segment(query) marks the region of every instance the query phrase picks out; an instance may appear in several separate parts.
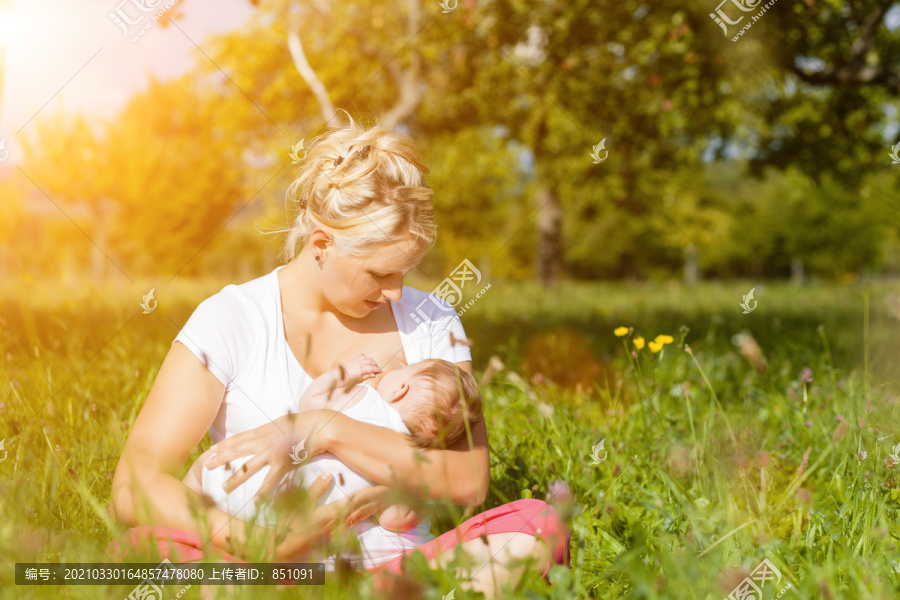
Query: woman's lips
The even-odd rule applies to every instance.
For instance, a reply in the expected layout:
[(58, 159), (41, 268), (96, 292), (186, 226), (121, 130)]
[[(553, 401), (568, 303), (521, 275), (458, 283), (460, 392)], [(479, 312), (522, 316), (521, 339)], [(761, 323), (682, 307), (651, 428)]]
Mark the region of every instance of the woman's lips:
[(380, 303), (374, 302), (367, 300), (365, 300), (366, 305), (368, 308), (373, 310), (377, 308), (382, 304)]

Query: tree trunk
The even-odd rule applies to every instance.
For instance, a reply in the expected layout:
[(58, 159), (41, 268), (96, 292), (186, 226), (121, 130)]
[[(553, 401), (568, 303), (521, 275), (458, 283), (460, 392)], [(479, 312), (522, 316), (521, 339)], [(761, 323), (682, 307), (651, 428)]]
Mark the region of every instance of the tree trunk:
[[(397, 89), (398, 98), (392, 107), (380, 117), (379, 124), (390, 129), (414, 117), (417, 110), (423, 99), (422, 58), (419, 50), (414, 46), (406, 44), (392, 56), (386, 56), (375, 46), (370, 46), (363, 37), (348, 30), (348, 36), (353, 37), (357, 48), (362, 54), (382, 65), (391, 78)], [(296, 69), (309, 86), (319, 105), (322, 117), (328, 125), (336, 118), (337, 114), (326, 88), (306, 58), (299, 32), (301, 27), (289, 28), (287, 39), (289, 51)], [(409, 0), (405, 39), (413, 40), (423, 27), (422, 0)], [(331, 16), (331, 8), (328, 3), (314, 2), (310, 5), (327, 18)], [(341, 127), (341, 122), (335, 122), (332, 127)], [(395, 61), (401, 50), (405, 54)], [(402, 62), (408, 62), (408, 66), (400, 67)]]
[(536, 221), (537, 225), (536, 273), (540, 281), (549, 286), (555, 286), (558, 282), (561, 269), (561, 254), (562, 250), (561, 237), (561, 230), (562, 210), (557, 196), (545, 185), (540, 185), (536, 193), (537, 211)]
[(91, 275), (94, 281), (98, 282), (103, 280), (106, 275), (106, 263), (107, 259), (103, 251), (106, 246), (106, 224), (102, 218), (95, 221), (94, 236), (92, 250), (92, 254)]
[(802, 286), (805, 280), (805, 272), (802, 260), (798, 258), (794, 258), (791, 262), (791, 284), (795, 286)]
[(479, 265), (478, 265), (482, 275), (482, 281), (489, 282), (491, 279), (491, 254), (484, 254), (480, 256)]
[(544, 107), (535, 124), (533, 141), (531, 140), (536, 180), (536, 233), (535, 272), (539, 280), (547, 286), (554, 286), (558, 283), (562, 264), (562, 210), (556, 187), (556, 180), (548, 171), (544, 142), (548, 134), (547, 113), (550, 108)]
[(693, 243), (689, 243), (684, 249), (684, 258), (683, 279), (685, 285), (693, 285), (697, 283), (699, 279), (698, 254), (696, 246)]

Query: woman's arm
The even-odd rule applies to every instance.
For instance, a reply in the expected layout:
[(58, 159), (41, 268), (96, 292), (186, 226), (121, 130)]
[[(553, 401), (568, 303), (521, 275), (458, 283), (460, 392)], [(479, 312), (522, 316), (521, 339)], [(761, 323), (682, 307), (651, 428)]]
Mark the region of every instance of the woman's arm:
[[(179, 341), (173, 345), (163, 362), (146, 401), (129, 434), (114, 477), (109, 507), (110, 515), (129, 526), (148, 524), (165, 526), (196, 532), (216, 546), (236, 556), (251, 559), (248, 539), (261, 541), (260, 550), (278, 560), (286, 560), (306, 550), (323, 536), (329, 536), (333, 529), (358, 522), (382, 508), (391, 489), (383, 486), (366, 488), (328, 505), (316, 507), (292, 520), (282, 540), (276, 544), (273, 529), (255, 525), (248, 528), (246, 523), (213, 506), (209, 506), (179, 478), (178, 474), (217, 414), (224, 394), (224, 385)], [(332, 481), (321, 479), (308, 487), (314, 503), (327, 491)]]
[[(210, 536), (213, 544), (231, 553), (241, 554), (246, 541), (244, 523), (215, 507), (206, 506), (200, 495), (188, 488), (178, 477), (179, 472), (208, 429), (219, 409), (224, 393), (224, 386), (182, 343), (176, 342), (164, 360), (146, 401), (130, 432), (118, 464), (112, 486), (109, 509), (112, 516), (128, 526), (147, 524), (167, 526)], [(264, 528), (255, 527), (253, 535), (264, 535)]]
[[(404, 434), (358, 421), (336, 412), (321, 431), (316, 433), (316, 443), (336, 455), (346, 464), (379, 484), (405, 490), (416, 498), (444, 499), (463, 506), (476, 506), (483, 503), (487, 495), (489, 484), (489, 451), (486, 427), (483, 420), (472, 428), (472, 448), (466, 438), (447, 450), (434, 449), (424, 450), (410, 447)], [(471, 361), (455, 363), (462, 369), (472, 374)]]

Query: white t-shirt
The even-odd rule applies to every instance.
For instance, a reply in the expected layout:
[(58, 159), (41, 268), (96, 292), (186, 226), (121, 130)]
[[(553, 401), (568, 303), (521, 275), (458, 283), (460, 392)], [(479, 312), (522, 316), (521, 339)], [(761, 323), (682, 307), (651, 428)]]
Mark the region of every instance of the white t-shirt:
[[(263, 527), (278, 527), (276, 516), (267, 503), (254, 503), (253, 497), (264, 481), (264, 473), (268, 468), (260, 470), (231, 492), (225, 492), (221, 486), (250, 457), (242, 457), (231, 462), (231, 470), (226, 470), (224, 465), (211, 469), (203, 468), (201, 478), (203, 491), (224, 511), (246, 521), (254, 521)], [(379, 526), (371, 519), (366, 519), (352, 527), (360, 543), (362, 559), (347, 552), (346, 557), (356, 568), (369, 569), (391, 559), (409, 549), (417, 547), (433, 539), (430, 520), (426, 518), (409, 531), (400, 533), (387, 530)], [(324, 505), (343, 498), (354, 492), (377, 484), (345, 464), (332, 454), (326, 452), (310, 458), (283, 478), (275, 492), (293, 486), (309, 487), (318, 476), (327, 471), (333, 476), (333, 484), (316, 504)], [(340, 412), (354, 419), (403, 433), (410, 433), (398, 412), (371, 386), (363, 384), (356, 388), (362, 396), (356, 403)], [(324, 562), (327, 570), (334, 570), (333, 558), (310, 553), (303, 558), (308, 562)]]
[[(191, 350), (225, 387), (224, 399), (209, 431), (213, 442), (259, 427), (287, 414), (298, 412), (300, 397), (312, 380), (297, 360), (285, 339), (280, 289), (277, 273), (284, 266), (279, 266), (270, 273), (240, 285), (227, 285), (219, 292), (201, 302), (175, 339)], [(390, 302), (407, 363), (412, 364), (428, 358), (440, 358), (454, 363), (472, 360), (467, 345), (452, 341), (466, 339), (460, 319), (450, 305), (432, 294), (404, 286), (401, 301)], [(258, 489), (269, 467), (264, 467), (255, 474)]]

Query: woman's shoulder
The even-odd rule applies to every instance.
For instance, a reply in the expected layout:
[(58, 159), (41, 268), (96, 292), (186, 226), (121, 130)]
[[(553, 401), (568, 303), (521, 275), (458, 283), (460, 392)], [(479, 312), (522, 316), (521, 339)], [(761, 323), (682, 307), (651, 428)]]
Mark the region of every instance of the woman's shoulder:
[(203, 300), (199, 305), (196, 310), (215, 320), (221, 319), (221, 325), (230, 324), (234, 325), (243, 321), (257, 321), (259, 317), (274, 316), (275, 311), (274, 300), (279, 300), (277, 292), (275, 277), (276, 270), (241, 284), (227, 284), (219, 291)]

